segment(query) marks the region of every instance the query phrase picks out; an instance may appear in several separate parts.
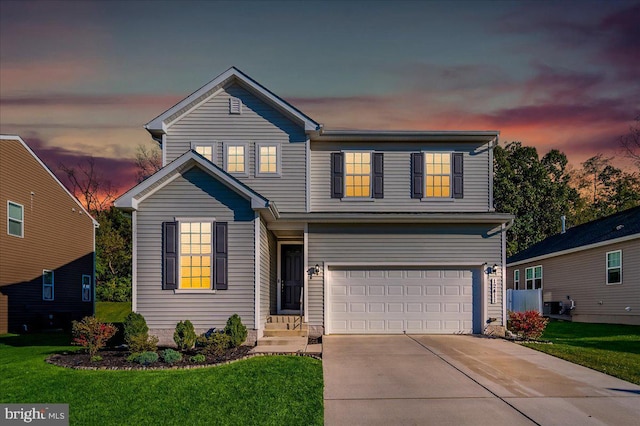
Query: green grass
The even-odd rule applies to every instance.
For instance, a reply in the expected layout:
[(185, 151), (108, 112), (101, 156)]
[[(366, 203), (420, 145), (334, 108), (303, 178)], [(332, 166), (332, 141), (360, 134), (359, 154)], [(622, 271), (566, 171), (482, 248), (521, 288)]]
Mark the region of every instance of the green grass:
[(603, 324), (579, 323), (560, 321), (551, 321), (541, 339), (551, 341), (553, 345), (541, 344), (526, 344), (526, 346), (625, 380), (640, 385), (640, 326)]
[(122, 323), (127, 315), (127, 314), (131, 312), (131, 302), (96, 302), (96, 316), (100, 321), (112, 323)]
[(67, 369), (46, 364), (44, 360), (48, 354), (78, 348), (68, 346), (69, 336), (61, 334), (24, 335), (0, 335), (0, 403), (68, 403), (70, 407), (70, 425), (154, 425), (158, 424), (177, 425), (242, 425), (253, 424), (276, 425), (294, 425), (323, 424), (323, 383), (321, 362), (312, 358), (296, 356), (263, 356), (211, 368), (183, 370), (129, 371), (88, 371)]

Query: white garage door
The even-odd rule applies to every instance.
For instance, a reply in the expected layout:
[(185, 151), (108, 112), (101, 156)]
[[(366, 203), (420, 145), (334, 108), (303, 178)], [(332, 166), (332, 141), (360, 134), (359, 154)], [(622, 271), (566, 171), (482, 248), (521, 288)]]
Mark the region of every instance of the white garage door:
[(329, 311), (330, 333), (344, 334), (405, 333), (437, 333), (444, 334), (473, 332), (473, 270), (445, 269), (396, 269), (346, 268), (329, 270), (330, 278)]

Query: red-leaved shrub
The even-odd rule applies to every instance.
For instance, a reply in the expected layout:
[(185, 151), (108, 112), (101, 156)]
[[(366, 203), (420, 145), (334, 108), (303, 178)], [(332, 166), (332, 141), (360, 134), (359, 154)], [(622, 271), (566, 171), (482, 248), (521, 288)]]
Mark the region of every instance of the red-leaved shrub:
[(508, 329), (527, 340), (534, 339), (538, 339), (543, 333), (547, 325), (549, 320), (545, 318), (536, 310), (530, 310), (523, 312), (509, 312)]
[(84, 347), (92, 358), (96, 355), (99, 350), (106, 346), (107, 341), (116, 334), (117, 328), (112, 324), (101, 323), (98, 319), (92, 316), (83, 317), (82, 321), (73, 321), (72, 326), (72, 331), (73, 339), (72, 344)]

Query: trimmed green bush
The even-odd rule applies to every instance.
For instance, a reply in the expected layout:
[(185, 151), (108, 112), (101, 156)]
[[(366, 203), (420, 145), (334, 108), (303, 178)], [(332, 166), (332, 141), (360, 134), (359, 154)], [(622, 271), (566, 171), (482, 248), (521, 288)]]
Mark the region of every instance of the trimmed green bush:
[(191, 356), (189, 360), (193, 363), (203, 363), (206, 361), (206, 357), (202, 354), (196, 354), (198, 355)]
[(213, 332), (207, 336), (206, 334), (201, 336), (197, 339), (198, 346), (202, 347), (202, 353), (213, 356), (222, 356), (230, 346), (231, 342), (231, 337), (223, 332)]
[(179, 352), (169, 348), (161, 352), (162, 359), (168, 364), (173, 364), (182, 360), (182, 354)]
[(147, 351), (137, 355), (137, 356), (133, 358), (133, 362), (135, 362), (139, 364), (147, 366), (158, 361), (159, 357), (157, 353), (155, 352)]
[(241, 318), (237, 314), (233, 314), (228, 320), (224, 331), (230, 338), (230, 347), (236, 347), (242, 344), (246, 340), (247, 336), (247, 328), (242, 323)]
[(130, 352), (135, 353), (150, 352), (154, 352), (157, 350), (157, 346), (159, 339), (155, 336), (150, 336), (147, 334), (141, 334), (133, 336), (129, 339), (128, 347)]
[(183, 322), (181, 321), (177, 323), (173, 337), (174, 341), (176, 344), (179, 350), (184, 351), (193, 348), (196, 342), (197, 336), (193, 324), (188, 320)]
[(148, 332), (149, 330), (146, 321), (142, 315), (134, 312), (130, 312), (125, 319), (124, 324), (124, 336), (125, 342), (128, 346), (131, 353), (140, 353), (149, 351), (153, 352), (157, 350), (158, 337), (154, 336), (149, 336)]

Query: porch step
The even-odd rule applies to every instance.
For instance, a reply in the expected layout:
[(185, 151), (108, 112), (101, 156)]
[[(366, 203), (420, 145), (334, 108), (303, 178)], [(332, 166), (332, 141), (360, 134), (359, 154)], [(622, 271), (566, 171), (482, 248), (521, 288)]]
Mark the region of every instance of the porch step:
[(251, 351), (256, 352), (295, 352), (304, 351), (307, 345), (307, 336), (296, 336), (294, 337), (265, 337), (258, 339), (257, 346)]
[(267, 319), (267, 323), (300, 323), (302, 318), (298, 315), (270, 315)]
[(304, 336), (304, 337), (308, 336), (308, 325), (304, 324), (302, 329), (270, 329), (268, 325), (265, 327), (264, 334), (265, 337), (289, 337)]

